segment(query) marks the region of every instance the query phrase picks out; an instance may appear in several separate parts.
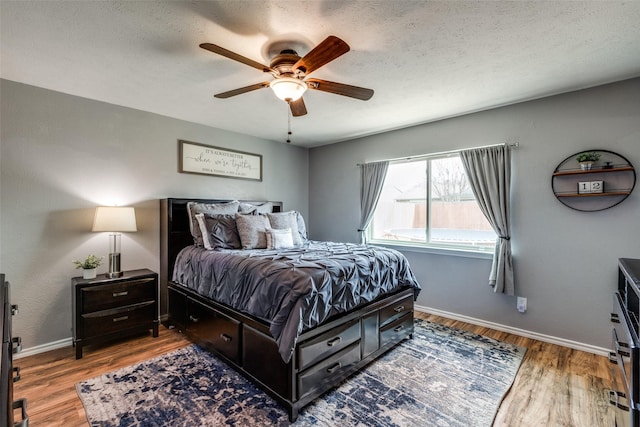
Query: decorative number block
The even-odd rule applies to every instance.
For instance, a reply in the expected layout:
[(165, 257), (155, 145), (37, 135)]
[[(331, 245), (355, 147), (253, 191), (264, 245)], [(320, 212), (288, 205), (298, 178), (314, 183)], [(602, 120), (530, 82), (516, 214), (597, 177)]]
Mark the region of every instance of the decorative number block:
[(604, 193), (604, 181), (589, 181), (587, 182), (578, 182), (578, 194)]
[(604, 181), (591, 181), (590, 183), (590, 187), (591, 193), (603, 193), (604, 191)]
[(577, 186), (577, 190), (578, 194), (584, 194), (591, 193), (591, 183), (589, 182), (578, 182)]

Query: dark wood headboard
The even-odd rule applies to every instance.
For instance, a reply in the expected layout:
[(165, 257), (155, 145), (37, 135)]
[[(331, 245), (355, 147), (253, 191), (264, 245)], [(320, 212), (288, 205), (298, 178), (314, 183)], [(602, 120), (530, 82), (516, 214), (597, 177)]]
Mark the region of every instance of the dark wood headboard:
[[(187, 202), (212, 203), (226, 203), (232, 201), (228, 199), (197, 199), (169, 198), (160, 200), (160, 271), (159, 275), (160, 283), (160, 310), (161, 316), (164, 320), (168, 311), (167, 284), (171, 280), (174, 264), (178, 254), (183, 248), (193, 244), (193, 238), (190, 231), (187, 207)], [(272, 202), (274, 212), (281, 212), (283, 208), (282, 202)], [(259, 201), (241, 200), (241, 202), (256, 204), (264, 203), (266, 201)]]

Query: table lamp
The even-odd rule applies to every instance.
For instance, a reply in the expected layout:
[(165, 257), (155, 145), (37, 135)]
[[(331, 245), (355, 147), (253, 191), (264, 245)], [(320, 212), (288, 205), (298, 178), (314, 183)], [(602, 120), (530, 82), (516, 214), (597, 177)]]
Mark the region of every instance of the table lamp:
[(124, 274), (121, 270), (121, 257), (120, 253), (121, 245), (121, 232), (137, 232), (136, 221), (134, 207), (105, 207), (101, 206), (96, 208), (92, 231), (97, 232), (109, 232), (109, 269), (105, 277), (112, 278), (120, 277)]

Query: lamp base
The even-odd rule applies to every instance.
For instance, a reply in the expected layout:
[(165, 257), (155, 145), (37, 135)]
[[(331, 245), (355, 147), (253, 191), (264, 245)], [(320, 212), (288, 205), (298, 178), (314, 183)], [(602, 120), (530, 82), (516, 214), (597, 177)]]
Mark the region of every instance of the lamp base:
[(123, 273), (120, 267), (120, 252), (114, 253), (109, 253), (109, 271), (104, 275), (108, 278), (113, 278), (122, 277)]
[(124, 273), (121, 271), (117, 272), (109, 272), (105, 273), (105, 276), (108, 278), (115, 278), (122, 277)]

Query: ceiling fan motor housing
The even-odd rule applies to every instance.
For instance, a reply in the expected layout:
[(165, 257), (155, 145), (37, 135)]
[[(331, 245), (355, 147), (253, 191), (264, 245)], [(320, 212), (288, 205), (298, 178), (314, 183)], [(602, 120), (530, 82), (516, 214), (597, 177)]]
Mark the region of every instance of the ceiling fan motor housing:
[[(270, 64), (270, 68), (277, 71), (280, 76), (293, 76), (294, 74), (292, 68), (295, 63), (301, 58), (294, 50), (283, 50), (280, 54), (276, 55), (272, 60)], [(303, 71), (300, 73), (304, 75), (304, 70), (299, 69), (296, 71)]]

